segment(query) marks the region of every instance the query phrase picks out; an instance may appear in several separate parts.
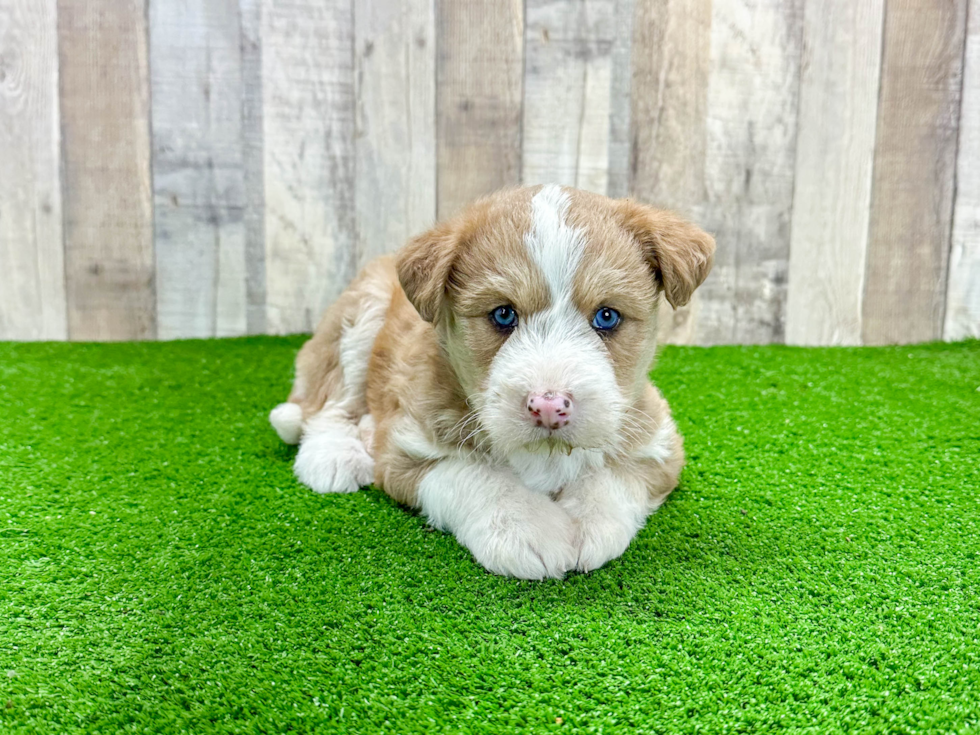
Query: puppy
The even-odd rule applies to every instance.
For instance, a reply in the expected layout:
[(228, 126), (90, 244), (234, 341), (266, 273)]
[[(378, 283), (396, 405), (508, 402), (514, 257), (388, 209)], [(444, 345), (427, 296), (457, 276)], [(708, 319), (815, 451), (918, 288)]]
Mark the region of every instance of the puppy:
[(715, 245), (711, 236), (669, 212), (549, 184), (500, 192), (476, 202), (460, 215), (411, 240), (399, 253), (372, 261), (326, 314), (297, 357), (295, 382), (289, 400), (272, 411), (270, 420), (282, 440), (299, 446), (294, 473), (315, 492), (351, 492), (373, 481), (396, 501), (419, 509), (432, 525), (454, 535), (488, 571), (528, 579), (563, 576), (568, 570), (591, 571), (622, 554), (647, 518), (675, 487), (684, 461), (682, 443), (665, 400), (647, 378), (655, 355), (658, 300), (661, 292), (674, 308), (684, 304), (710, 271)]

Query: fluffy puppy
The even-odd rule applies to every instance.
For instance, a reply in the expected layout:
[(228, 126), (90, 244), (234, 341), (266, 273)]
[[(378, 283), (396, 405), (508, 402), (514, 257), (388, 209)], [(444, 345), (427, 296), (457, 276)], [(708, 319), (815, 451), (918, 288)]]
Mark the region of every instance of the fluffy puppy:
[(646, 519), (675, 487), (684, 459), (682, 443), (665, 400), (647, 377), (655, 355), (657, 312), (661, 292), (674, 308), (685, 303), (710, 270), (715, 244), (708, 234), (668, 212), (555, 185), (507, 190), (477, 201), (460, 215), (411, 240), (398, 254), (372, 261), (332, 307), (298, 355), (293, 393), (269, 417), (282, 440), (299, 444), (294, 473), (315, 492), (351, 492), (372, 481), (399, 502), (419, 509), (433, 526), (453, 534), (490, 572), (530, 579), (561, 576), (569, 570), (591, 571), (623, 553)]

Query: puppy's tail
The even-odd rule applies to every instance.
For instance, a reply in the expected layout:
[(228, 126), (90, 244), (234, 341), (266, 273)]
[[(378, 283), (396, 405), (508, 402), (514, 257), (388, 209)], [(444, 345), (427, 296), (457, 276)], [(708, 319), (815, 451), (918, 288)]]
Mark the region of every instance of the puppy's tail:
[(290, 402), (278, 404), (270, 413), (269, 420), (281, 440), (287, 444), (294, 445), (299, 443), (302, 433), (302, 423), (303, 413), (300, 405)]

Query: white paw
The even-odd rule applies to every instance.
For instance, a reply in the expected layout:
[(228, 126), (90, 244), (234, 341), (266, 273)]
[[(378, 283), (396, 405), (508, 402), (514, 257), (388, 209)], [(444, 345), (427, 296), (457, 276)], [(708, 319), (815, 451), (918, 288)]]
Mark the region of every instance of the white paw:
[(361, 441), (353, 436), (330, 434), (317, 434), (303, 438), (294, 465), (294, 472), (298, 479), (317, 493), (348, 493), (357, 491), (361, 487), (371, 484), (374, 478), (374, 462)]
[(575, 565), (578, 553), (575, 542), (575, 530), (571, 519), (564, 510), (546, 498), (540, 498), (541, 504), (536, 503), (519, 516), (508, 513), (498, 513), (490, 517), (487, 525), (464, 543), (471, 551), (478, 562), (491, 572), (523, 579), (560, 578)]
[(614, 517), (592, 516), (579, 520), (577, 561), (574, 568), (579, 571), (588, 572), (600, 568), (609, 561), (623, 555), (638, 530), (634, 524)]
[(285, 402), (275, 407), (271, 412), (269, 418), (270, 422), (274, 428), (281, 440), (287, 444), (294, 445), (299, 443), (302, 433), (302, 409), (297, 403)]

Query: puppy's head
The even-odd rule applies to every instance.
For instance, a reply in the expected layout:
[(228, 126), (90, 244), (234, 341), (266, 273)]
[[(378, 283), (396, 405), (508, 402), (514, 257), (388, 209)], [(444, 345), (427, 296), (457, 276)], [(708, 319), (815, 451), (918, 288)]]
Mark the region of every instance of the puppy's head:
[(660, 291), (674, 307), (684, 305), (710, 270), (715, 244), (709, 235), (672, 214), (631, 202), (552, 185), (501, 192), (474, 204), (461, 215), (412, 240), (398, 255), (398, 272), (402, 286), (423, 319), (434, 323), (449, 359), (497, 454), (538, 446), (580, 447), (616, 451), (630, 431), (625, 412), (644, 388), (656, 345), (656, 310)]

